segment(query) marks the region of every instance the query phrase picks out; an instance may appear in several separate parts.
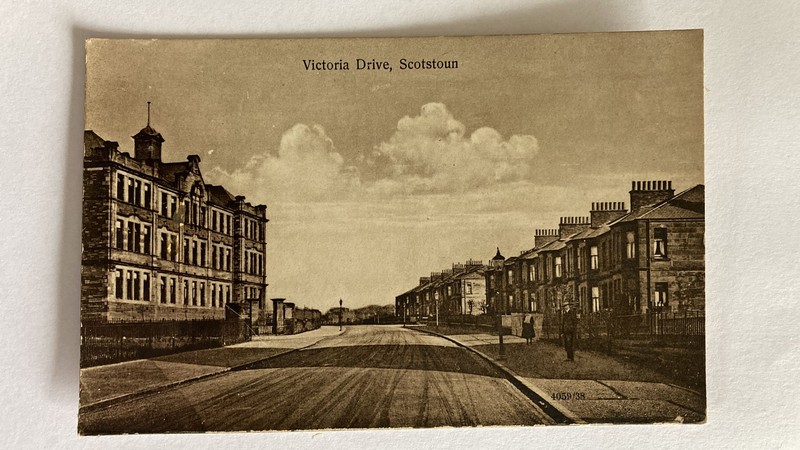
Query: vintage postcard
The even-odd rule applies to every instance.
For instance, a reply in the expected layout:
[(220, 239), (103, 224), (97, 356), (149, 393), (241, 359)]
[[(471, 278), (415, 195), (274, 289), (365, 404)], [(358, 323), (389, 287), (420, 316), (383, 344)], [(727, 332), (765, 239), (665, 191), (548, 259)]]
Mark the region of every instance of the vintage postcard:
[(307, 39), (87, 40), (83, 184), (80, 434), (97, 434), (653, 423), (702, 423), (706, 420), (703, 96), (703, 34), (701, 30), (594, 34), (370, 39)]

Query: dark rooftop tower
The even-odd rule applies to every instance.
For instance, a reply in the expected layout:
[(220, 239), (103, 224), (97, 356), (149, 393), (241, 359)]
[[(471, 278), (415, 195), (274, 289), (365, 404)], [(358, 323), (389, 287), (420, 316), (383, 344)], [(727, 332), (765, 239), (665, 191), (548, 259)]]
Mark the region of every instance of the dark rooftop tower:
[(150, 103), (148, 100), (147, 105), (147, 123), (146, 127), (139, 131), (136, 135), (132, 136), (135, 142), (135, 158), (141, 160), (154, 160), (161, 161), (161, 145), (164, 141), (163, 136), (150, 126)]

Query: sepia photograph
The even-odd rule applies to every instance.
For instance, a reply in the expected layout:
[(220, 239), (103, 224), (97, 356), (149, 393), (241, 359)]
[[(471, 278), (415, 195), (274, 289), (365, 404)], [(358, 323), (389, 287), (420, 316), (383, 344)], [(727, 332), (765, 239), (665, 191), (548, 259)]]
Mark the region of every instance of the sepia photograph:
[(706, 327), (703, 30), (409, 38), (226, 39), (90, 39), (85, 42), (86, 76), (83, 139), (80, 313), (80, 395), (77, 430), (81, 435), (605, 424), (673, 424), (689, 428), (706, 422)]

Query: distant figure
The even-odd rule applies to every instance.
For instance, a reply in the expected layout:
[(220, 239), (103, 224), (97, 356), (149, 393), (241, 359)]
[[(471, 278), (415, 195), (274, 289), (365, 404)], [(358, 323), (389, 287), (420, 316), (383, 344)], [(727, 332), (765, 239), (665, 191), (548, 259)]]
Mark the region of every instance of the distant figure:
[(568, 361), (574, 361), (574, 342), (577, 329), (577, 319), (576, 312), (572, 309), (570, 304), (566, 303), (564, 309), (562, 316), (562, 331), (564, 347), (566, 352)]
[(526, 339), (527, 346), (528, 345), (532, 344), (532, 341), (535, 336), (534, 325), (534, 320), (532, 314), (526, 314), (523, 320), (522, 329), (522, 337)]

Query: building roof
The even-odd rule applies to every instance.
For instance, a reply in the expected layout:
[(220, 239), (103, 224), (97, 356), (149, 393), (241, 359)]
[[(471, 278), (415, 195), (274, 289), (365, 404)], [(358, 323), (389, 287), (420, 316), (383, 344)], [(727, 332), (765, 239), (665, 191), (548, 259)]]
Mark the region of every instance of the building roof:
[(646, 219), (660, 219), (664, 220), (677, 219), (700, 219), (704, 218), (704, 185), (699, 184), (680, 193), (669, 199), (653, 204), (644, 206), (623, 216), (612, 223), (613, 224)]
[(499, 248), (500, 247), (497, 247), (497, 251), (495, 256), (492, 259), (493, 261), (498, 260), (505, 260), (505, 257), (500, 253)]
[(174, 184), (176, 181), (176, 175), (182, 173), (187, 173), (189, 170), (188, 161), (183, 161), (181, 162), (161, 163), (158, 168), (158, 177), (164, 181), (168, 183)]
[(91, 130), (84, 130), (84, 144), (86, 149), (103, 148), (107, 141), (101, 137)]
[(565, 241), (561, 239), (557, 239), (545, 245), (537, 251), (540, 252), (555, 251), (560, 250), (566, 247)]
[(235, 197), (228, 191), (224, 187), (216, 185), (206, 184), (206, 190), (209, 195), (209, 201), (214, 204), (225, 207), (229, 205), (231, 202), (235, 201)]
[(164, 142), (164, 139), (161, 134), (151, 127), (148, 123), (145, 127), (132, 137), (135, 139), (143, 138), (154, 139), (160, 142)]

